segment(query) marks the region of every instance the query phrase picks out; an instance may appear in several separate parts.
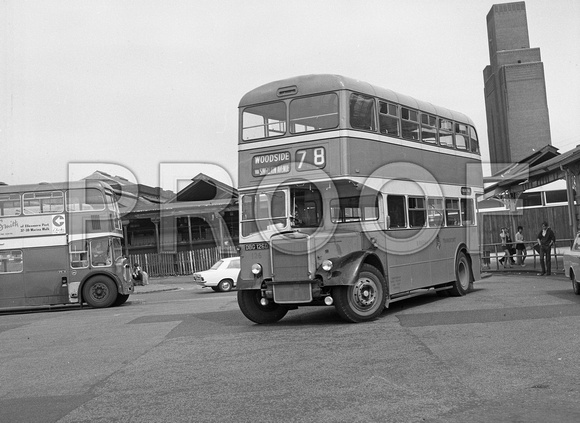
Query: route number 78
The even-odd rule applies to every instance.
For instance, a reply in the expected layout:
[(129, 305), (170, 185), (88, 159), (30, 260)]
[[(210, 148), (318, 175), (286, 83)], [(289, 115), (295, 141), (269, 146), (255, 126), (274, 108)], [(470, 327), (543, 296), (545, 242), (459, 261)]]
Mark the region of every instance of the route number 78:
[[(295, 164), (296, 162), (296, 170), (303, 171), (310, 170), (313, 166), (321, 169), (325, 167), (326, 163), (325, 150), (323, 147), (317, 147), (313, 148), (303, 149), (296, 151)], [(306, 167), (305, 164), (311, 165)]]

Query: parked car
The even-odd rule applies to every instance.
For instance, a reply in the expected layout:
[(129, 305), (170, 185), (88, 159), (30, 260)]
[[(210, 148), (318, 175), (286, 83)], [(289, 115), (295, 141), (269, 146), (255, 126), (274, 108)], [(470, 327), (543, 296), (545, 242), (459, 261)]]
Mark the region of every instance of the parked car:
[(572, 281), (572, 286), (575, 294), (580, 296), (580, 233), (578, 233), (569, 252), (565, 252), (563, 256), (564, 266), (565, 275)]
[(215, 263), (210, 269), (200, 272), (194, 273), (193, 278), (194, 282), (204, 288), (209, 287), (216, 291), (227, 292), (235, 288), (240, 270), (240, 257), (223, 258)]

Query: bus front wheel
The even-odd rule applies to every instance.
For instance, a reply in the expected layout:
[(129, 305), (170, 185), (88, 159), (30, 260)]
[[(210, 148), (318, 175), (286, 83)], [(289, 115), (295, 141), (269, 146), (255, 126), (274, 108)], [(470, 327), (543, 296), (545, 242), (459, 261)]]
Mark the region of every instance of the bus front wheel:
[(116, 299), (113, 305), (114, 306), (116, 307), (122, 305), (128, 300), (129, 296), (129, 294), (118, 294)]
[(464, 252), (460, 252), (457, 257), (455, 271), (455, 276), (456, 278), (452, 288), (449, 291), (450, 295), (455, 296), (462, 296), (466, 294), (469, 288), (471, 281), (471, 267), (470, 262)]
[(370, 320), (379, 316), (382, 312), (385, 306), (387, 295), (387, 286), (386, 281), (382, 274), (373, 266), (364, 263), (354, 285), (334, 287), (333, 296), (336, 302), (335, 306), (338, 313), (345, 321), (356, 323)]
[(117, 288), (114, 282), (109, 278), (105, 276), (94, 276), (86, 282), (83, 288), (83, 298), (91, 308), (104, 308), (112, 306), (117, 299)]
[(243, 314), (250, 320), (256, 323), (261, 324), (275, 323), (281, 319), (287, 314), (288, 310), (287, 308), (273, 302), (263, 305), (261, 303), (262, 296), (260, 290), (242, 290), (237, 293), (238, 304)]

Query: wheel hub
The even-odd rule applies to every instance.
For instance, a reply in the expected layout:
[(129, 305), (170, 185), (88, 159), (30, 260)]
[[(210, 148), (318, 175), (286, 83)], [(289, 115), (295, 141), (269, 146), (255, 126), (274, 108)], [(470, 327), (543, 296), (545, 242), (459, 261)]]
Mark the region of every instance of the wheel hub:
[(101, 299), (105, 297), (107, 292), (106, 288), (102, 285), (98, 284), (99, 285), (95, 285), (92, 290), (93, 296), (93, 297), (97, 299)]
[(367, 307), (372, 306), (376, 299), (376, 290), (374, 286), (370, 280), (359, 280), (356, 284), (353, 291), (355, 301), (359, 305), (363, 307)]

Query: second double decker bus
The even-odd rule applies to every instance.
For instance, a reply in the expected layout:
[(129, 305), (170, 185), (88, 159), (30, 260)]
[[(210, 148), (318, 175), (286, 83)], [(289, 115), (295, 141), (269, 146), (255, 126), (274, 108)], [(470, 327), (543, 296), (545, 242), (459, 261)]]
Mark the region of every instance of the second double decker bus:
[(0, 186), (0, 308), (15, 307), (27, 308), (37, 306), (86, 303), (90, 306), (98, 308), (124, 304), (133, 290), (133, 285), (130, 266), (122, 251), (122, 226), (115, 194), (109, 185), (96, 181), (79, 181), (79, 182), (27, 185), (10, 185)]
[(245, 316), (256, 323), (271, 323), (279, 320), (291, 309), (308, 305), (334, 304), (340, 316), (351, 323), (376, 318), (390, 303), (432, 289), (442, 294), (464, 295), (480, 276), (478, 232), (476, 225), (475, 198), (483, 192), (481, 164), (477, 134), (472, 121), (466, 115), (354, 79), (333, 75), (307, 75), (269, 83), (247, 93), (239, 103), (239, 167), (241, 271), (238, 282), (238, 303)]

